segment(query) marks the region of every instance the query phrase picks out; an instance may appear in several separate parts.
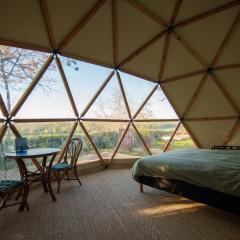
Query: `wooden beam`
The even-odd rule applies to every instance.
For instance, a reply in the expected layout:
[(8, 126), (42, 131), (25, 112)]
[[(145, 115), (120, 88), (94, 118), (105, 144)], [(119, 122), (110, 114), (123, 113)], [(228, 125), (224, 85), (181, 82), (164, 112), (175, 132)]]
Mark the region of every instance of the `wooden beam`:
[(3, 116), (7, 118), (9, 114), (3, 99), (1, 93), (0, 95), (0, 109), (3, 115)]
[(71, 140), (73, 136), (78, 125), (78, 124), (77, 120), (73, 125), (69, 135), (61, 151), (60, 155), (58, 159), (58, 163), (62, 160), (67, 149), (68, 144)]
[(132, 123), (129, 123), (126, 128), (118, 143), (117, 144), (117, 145), (111, 157), (108, 162), (108, 167), (110, 165), (114, 158), (123, 140), (131, 124)]
[(63, 82), (69, 99), (73, 110), (75, 114), (76, 118), (77, 117), (79, 116), (77, 108), (73, 97), (67, 80), (66, 76), (64, 71), (60, 60), (58, 56), (57, 55), (55, 59), (58, 67), (58, 69), (59, 71)]
[(183, 0), (176, 0), (176, 3), (170, 20), (170, 25), (173, 25), (174, 24), (180, 8), (182, 1)]
[(78, 120), (75, 118), (25, 118), (27, 119), (23, 118), (24, 119), (18, 118), (14, 118), (14, 120), (13, 121), (17, 123), (28, 123), (45, 122), (70, 122)]
[(235, 69), (240, 68), (240, 63), (238, 63), (236, 64), (225, 65), (219, 66), (215, 66), (214, 69), (216, 71), (227, 70), (231, 69)]
[(49, 39), (50, 45), (52, 49), (56, 49), (56, 43), (54, 35), (52, 26), (50, 18), (48, 9), (46, 0), (40, 0), (40, 4), (42, 13), (44, 20), (45, 24)]
[(63, 50), (62, 52), (61, 50), (61, 55), (66, 57), (71, 58), (76, 60), (81, 61), (92, 64), (98, 65), (104, 67), (113, 69), (115, 66), (111, 64), (108, 64), (108, 63), (97, 60), (95, 60), (81, 56), (79, 56), (75, 54), (67, 52)]
[(211, 16), (220, 12), (231, 8), (236, 6), (240, 4), (240, 2), (239, 0), (235, 0), (231, 2), (229, 2), (227, 3), (215, 8), (200, 14), (194, 16), (190, 18), (179, 22), (175, 24), (175, 28), (177, 28), (188, 25), (189, 24), (193, 23), (207, 17)]
[(0, 45), (8, 46), (13, 47), (25, 49), (30, 50), (43, 52), (50, 53), (52, 52), (52, 49), (44, 47), (34, 45), (27, 43), (15, 42), (15, 41), (0, 39)]
[(134, 0), (126, 0), (127, 2), (140, 11), (144, 14), (149, 17), (153, 20), (159, 24), (163, 27), (167, 27), (167, 23), (159, 16), (154, 13), (138, 2)]
[(125, 65), (145, 50), (151, 46), (156, 42), (163, 37), (166, 32), (166, 30), (164, 30), (162, 31), (158, 34), (143, 45), (139, 48), (133, 52), (126, 58), (122, 61), (121, 61), (119, 65), (121, 68), (124, 64)]
[(60, 44), (59, 47), (61, 49), (65, 48), (69, 43), (80, 31), (80, 30), (84, 28), (85, 26), (94, 15), (95, 17), (95, 15), (101, 7), (105, 4), (106, 0), (99, 0), (90, 10), (80, 21), (71, 31), (63, 40)]
[(174, 82), (179, 80), (186, 79), (192, 77), (197, 76), (204, 73), (206, 70), (204, 69), (202, 70), (200, 70), (188, 73), (182, 74), (177, 76), (164, 79), (161, 82), (161, 84), (164, 84)]
[(139, 108), (133, 116), (132, 118), (135, 119), (143, 108), (148, 101), (157, 89), (158, 87), (158, 85), (156, 85), (145, 99)]
[(88, 139), (90, 143), (95, 151), (100, 160), (103, 166), (104, 165), (105, 167), (105, 164), (101, 155), (100, 152), (99, 152), (97, 147), (93, 141), (87, 130), (84, 125), (80, 120), (79, 122), (80, 126), (83, 131)]
[(180, 120), (178, 119), (174, 118), (176, 119), (135, 119), (132, 121), (137, 122), (176, 122)]
[(184, 118), (184, 121), (189, 121), (187, 122), (196, 121), (211, 121), (226, 120), (237, 119), (240, 117), (236, 116), (223, 116), (221, 117), (200, 117), (188, 118)]
[(229, 132), (226, 136), (223, 142), (223, 145), (227, 145), (231, 139), (232, 139), (236, 132), (239, 127), (239, 119), (237, 119), (237, 120), (234, 124), (230, 131)]
[(129, 74), (138, 78), (142, 78), (144, 80), (149, 81), (155, 83), (157, 83), (158, 79), (155, 79), (150, 77), (143, 74), (140, 74), (131, 70), (126, 69), (122, 68), (118, 69), (122, 72), (125, 72), (123, 73)]
[(117, 0), (112, 0), (112, 27), (113, 43), (113, 52), (114, 66), (117, 66), (118, 64), (118, 30), (117, 13)]
[(97, 98), (101, 93), (105, 87), (112, 78), (114, 74), (115, 70), (113, 70), (108, 76), (101, 86), (99, 88), (95, 95), (94, 95), (88, 104), (83, 111), (80, 116), (83, 117), (84, 117), (87, 112), (93, 104)]
[(53, 55), (52, 55), (50, 56), (49, 56), (45, 63), (30, 84), (13, 109), (11, 113), (11, 116), (15, 116), (30, 94), (36, 85), (37, 85), (41, 78), (44, 74), (52, 62), (54, 58), (53, 59)]
[(5, 123), (2, 127), (1, 125), (0, 132), (0, 143), (1, 143), (4, 136), (8, 128), (7, 124)]
[(175, 37), (182, 45), (196, 60), (202, 67), (206, 69), (208, 66), (198, 54), (190, 45), (181, 35), (180, 37), (180, 34), (175, 31), (173, 32), (173, 36), (175, 36)]
[(204, 74), (197, 87), (189, 102), (186, 107), (184, 111), (182, 116), (185, 117), (188, 113), (192, 106), (196, 100), (206, 80), (208, 76), (207, 74)]
[(240, 11), (232, 24), (223, 41), (216, 54), (213, 59), (211, 63), (211, 66), (215, 66), (221, 56), (222, 53), (226, 47), (228, 45), (231, 38), (234, 33), (235, 32), (240, 21)]
[(165, 88), (163, 87), (166, 85), (162, 85), (160, 82), (160, 86), (162, 91), (167, 98), (169, 102), (171, 107), (172, 107), (176, 114), (179, 120), (180, 120), (180, 115), (174, 103), (173, 99), (169, 96), (168, 95), (166, 92)]
[(122, 82), (120, 75), (118, 71), (116, 71), (116, 73), (119, 85), (123, 98), (125, 106), (126, 107), (129, 118), (130, 119), (132, 118), (131, 113), (127, 99), (124, 88)]
[(234, 101), (231, 96), (225, 89), (218, 79), (215, 74), (212, 74), (211, 77), (221, 92), (222, 94), (231, 106), (235, 112), (239, 115), (240, 113), (240, 111), (237, 105)]
[(184, 121), (182, 121), (182, 124), (185, 129), (193, 141), (194, 143), (198, 148), (202, 148), (202, 145), (201, 144), (193, 133), (186, 124), (186, 122)]
[(16, 125), (10, 124), (9, 123), (9, 127), (15, 136), (16, 137), (23, 137), (21, 135), (15, 126)]
[(167, 57), (168, 49), (169, 49), (170, 39), (170, 33), (168, 33), (165, 35), (165, 39), (163, 49), (161, 60), (160, 68), (159, 71), (158, 80), (161, 81), (162, 79), (163, 74), (165, 69), (165, 65)]
[(128, 119), (107, 119), (103, 118), (105, 119), (90, 118), (81, 118), (82, 121), (86, 121), (87, 123), (87, 121), (94, 122), (130, 122), (130, 120)]
[(139, 131), (138, 130), (135, 124), (132, 122), (132, 125), (139, 138), (144, 146), (145, 149), (149, 155), (153, 155), (152, 154), (149, 148), (145, 142), (144, 138), (143, 137)]
[(173, 139), (181, 124), (181, 122), (179, 122), (176, 127), (171, 136), (169, 140), (165, 146), (163, 150), (163, 152), (166, 152), (168, 149)]

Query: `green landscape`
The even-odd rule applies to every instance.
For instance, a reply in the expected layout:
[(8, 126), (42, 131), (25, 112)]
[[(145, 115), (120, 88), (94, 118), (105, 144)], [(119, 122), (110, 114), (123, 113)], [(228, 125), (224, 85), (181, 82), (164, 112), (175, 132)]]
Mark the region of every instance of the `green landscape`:
[[(22, 136), (28, 139), (28, 144), (29, 148), (37, 148), (52, 147), (61, 148), (64, 144), (71, 130), (73, 123), (71, 122), (62, 122), (58, 123), (34, 123), (14, 124)], [(110, 158), (120, 138), (126, 127), (126, 123), (86, 122), (84, 124), (94, 142), (103, 158)], [(168, 122), (166, 123), (137, 123), (136, 125), (139, 131), (152, 153), (158, 153), (162, 152), (164, 147), (169, 139), (176, 126), (176, 122)], [(127, 133), (115, 158), (122, 158), (141, 157), (147, 155), (147, 154), (142, 143), (134, 129), (130, 128)], [(0, 145), (1, 158), (0, 159), (0, 168), (5, 169), (5, 163), (8, 169), (16, 165), (6, 160), (4, 165), (4, 153), (15, 150), (15, 137), (9, 128)], [(83, 148), (78, 161), (90, 161), (98, 159), (90, 143), (80, 127), (78, 126), (74, 134), (74, 137), (80, 137), (83, 142)], [(169, 150), (172, 150), (184, 148), (192, 148), (195, 146), (184, 129), (180, 127), (175, 137), (169, 147)]]

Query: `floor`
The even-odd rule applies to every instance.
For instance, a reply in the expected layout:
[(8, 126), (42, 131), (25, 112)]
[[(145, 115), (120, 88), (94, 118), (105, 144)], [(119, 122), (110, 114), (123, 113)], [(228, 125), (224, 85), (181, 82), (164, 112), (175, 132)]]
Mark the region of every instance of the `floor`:
[(171, 240), (196, 240), (201, 239), (208, 240), (221, 240), (226, 239), (231, 240), (240, 239), (240, 216), (236, 216), (229, 213), (164, 192), (146, 186), (143, 193), (139, 193), (139, 185), (131, 179), (131, 171), (128, 169), (109, 169), (97, 173), (85, 175), (81, 178), (83, 185), (79, 186), (77, 182), (63, 182), (61, 192), (57, 196), (57, 202), (52, 202), (49, 195), (43, 192), (41, 188), (32, 189), (29, 196), (30, 212), (18, 213), (17, 207), (8, 208), (0, 212), (0, 240), (30, 240), (60, 239), (103, 240), (101, 239), (114, 240), (121, 239), (128, 240), (132, 239), (136, 240), (141, 239), (149, 240), (154, 239)]

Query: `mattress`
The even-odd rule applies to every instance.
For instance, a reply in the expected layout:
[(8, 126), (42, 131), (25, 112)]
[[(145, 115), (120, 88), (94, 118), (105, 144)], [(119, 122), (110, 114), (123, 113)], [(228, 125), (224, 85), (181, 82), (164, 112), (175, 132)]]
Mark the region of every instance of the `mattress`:
[(141, 177), (145, 176), (152, 177), (159, 177), (172, 180), (177, 180), (192, 184), (201, 187), (205, 187), (227, 194), (238, 197), (240, 197), (240, 151), (236, 150), (219, 150), (197, 149), (192, 150), (181, 150), (164, 153), (158, 155), (154, 155), (140, 159), (135, 163), (132, 169), (132, 173), (133, 177)]

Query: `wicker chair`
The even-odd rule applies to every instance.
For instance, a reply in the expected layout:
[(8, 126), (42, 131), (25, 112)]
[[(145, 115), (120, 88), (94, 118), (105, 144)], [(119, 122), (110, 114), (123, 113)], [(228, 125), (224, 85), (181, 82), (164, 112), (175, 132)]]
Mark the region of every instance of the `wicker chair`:
[[(82, 147), (82, 143), (81, 139), (77, 138), (72, 138), (69, 142), (67, 146), (67, 149), (64, 156), (63, 161), (59, 163), (52, 166), (52, 171), (54, 174), (57, 180), (58, 184), (57, 193), (59, 193), (60, 189), (60, 184), (62, 180), (76, 180), (78, 181), (80, 185), (82, 185), (78, 175), (77, 172), (77, 161), (81, 151)], [(69, 178), (69, 173), (71, 172), (75, 178)]]
[[(27, 210), (29, 210), (29, 206), (27, 200), (28, 196), (28, 192), (27, 177), (23, 171), (22, 172), (20, 167), (19, 165), (21, 180), (9, 180), (3, 179), (5, 180), (0, 180), (0, 210), (7, 207), (20, 204), (18, 211), (23, 211), (26, 206)], [(17, 195), (15, 201), (12, 195), (16, 193)], [(10, 204), (8, 200), (13, 200)], [(20, 163), (17, 162), (18, 166)], [(17, 199), (21, 198), (20, 199), (20, 200)]]

